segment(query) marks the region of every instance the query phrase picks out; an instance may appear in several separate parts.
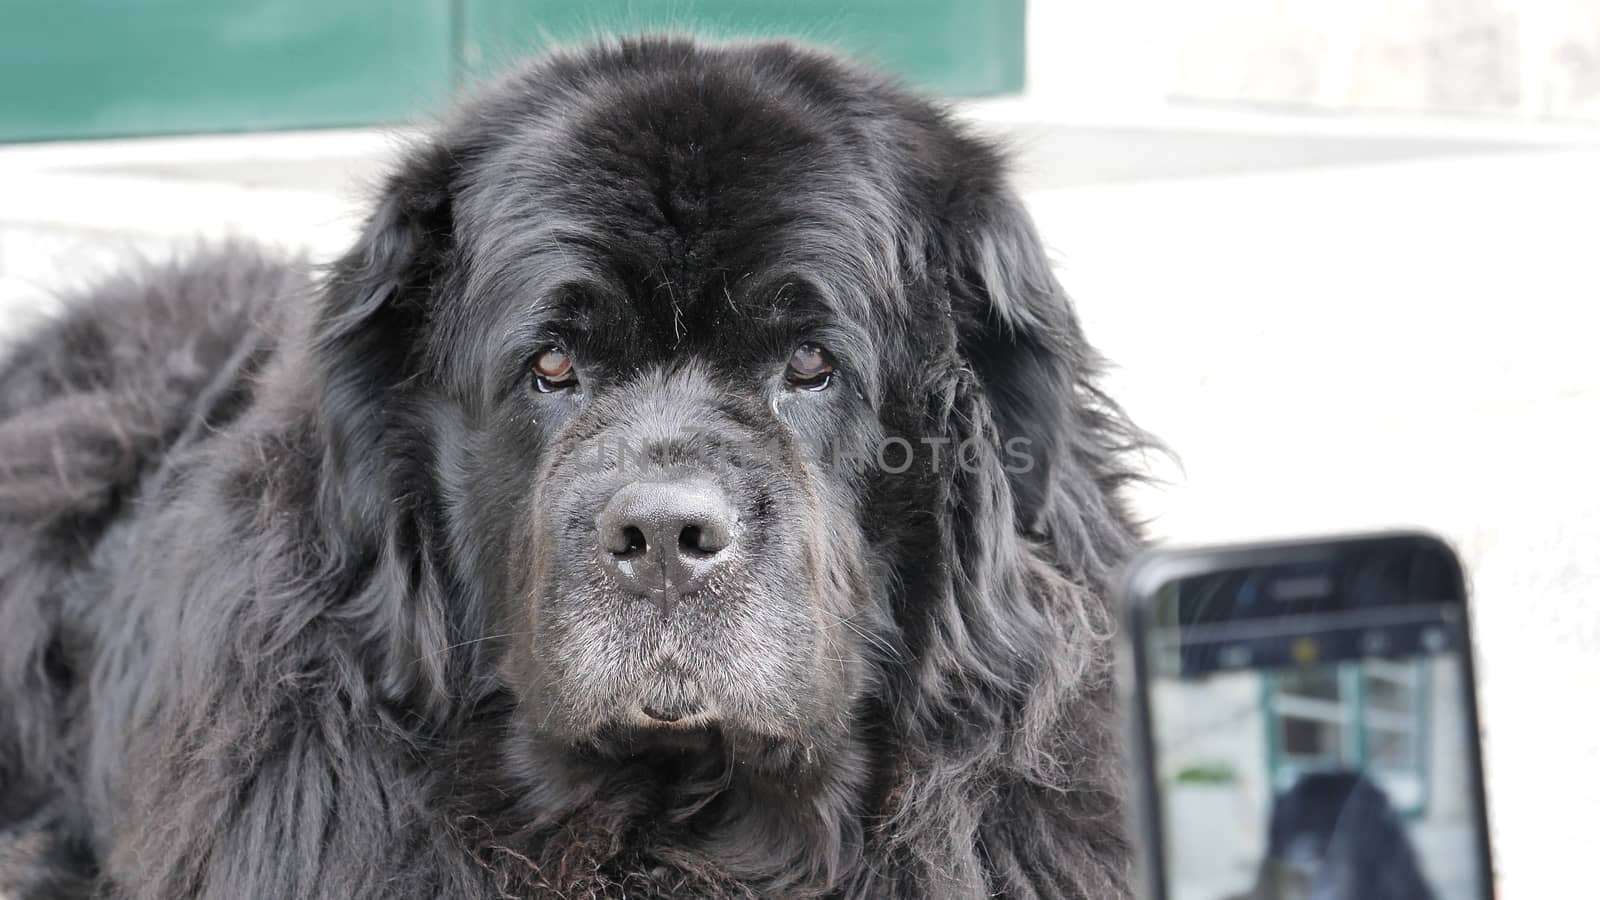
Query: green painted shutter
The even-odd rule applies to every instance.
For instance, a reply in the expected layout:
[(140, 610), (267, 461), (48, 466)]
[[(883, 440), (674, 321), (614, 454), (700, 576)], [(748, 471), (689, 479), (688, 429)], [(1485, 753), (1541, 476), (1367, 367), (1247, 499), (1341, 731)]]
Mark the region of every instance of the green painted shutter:
[(578, 43), (598, 35), (660, 31), (680, 31), (715, 37), (786, 37), (838, 48), (896, 74), (921, 87), (952, 96), (981, 96), (1021, 91), (1024, 78), (1024, 0), (686, 0), (547, 0), (538, 3), (513, 0), (466, 0), (463, 28), (463, 63), (471, 76), (492, 72), (525, 54), (557, 44)]
[(13, 140), (338, 126), (400, 120), (447, 97), (451, 78), (451, 3), (447, 0), (88, 0), (0, 0), (0, 139)]
[(722, 36), (783, 36), (837, 46), (900, 74), (915, 84), (951, 95), (970, 96), (1018, 91), (1022, 87), (1024, 0), (671, 0), (137, 0), (0, 0), (0, 141), (365, 125), (397, 122), (441, 108), (456, 84), (553, 44), (580, 41), (598, 34), (668, 28)]

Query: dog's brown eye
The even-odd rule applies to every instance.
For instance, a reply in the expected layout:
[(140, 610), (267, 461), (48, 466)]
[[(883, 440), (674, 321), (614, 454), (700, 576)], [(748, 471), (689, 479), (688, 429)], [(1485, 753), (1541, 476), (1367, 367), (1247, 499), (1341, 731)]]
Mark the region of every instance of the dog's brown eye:
[(573, 387), (577, 384), (576, 373), (569, 356), (561, 348), (551, 347), (537, 353), (532, 362), (532, 370), (536, 387), (542, 392), (552, 392)]
[(822, 390), (828, 387), (834, 373), (833, 358), (826, 349), (813, 343), (804, 343), (794, 350), (788, 362), (785, 375), (787, 383), (792, 387), (809, 390)]

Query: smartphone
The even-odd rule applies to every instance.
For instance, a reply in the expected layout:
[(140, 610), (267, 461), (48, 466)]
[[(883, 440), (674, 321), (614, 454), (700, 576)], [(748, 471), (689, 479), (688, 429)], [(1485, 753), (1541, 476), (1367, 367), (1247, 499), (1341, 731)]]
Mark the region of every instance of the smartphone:
[(1491, 900), (1492, 880), (1465, 581), (1458, 559), (1443, 541), (1425, 534), (1397, 533), (1226, 547), (1151, 550), (1132, 563), (1124, 579), (1121, 679), (1132, 728), (1133, 796), (1145, 897), (1155, 900)]

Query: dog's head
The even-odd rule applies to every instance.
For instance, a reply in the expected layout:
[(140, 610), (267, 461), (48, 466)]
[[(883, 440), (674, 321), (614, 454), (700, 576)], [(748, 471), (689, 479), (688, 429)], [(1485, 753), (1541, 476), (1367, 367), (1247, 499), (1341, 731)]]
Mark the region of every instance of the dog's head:
[(439, 608), (398, 610), (413, 644), (387, 676), (397, 685), (452, 683), (441, 668), (492, 661), (541, 732), (577, 743), (628, 748), (732, 734), (796, 760), (852, 731), (861, 704), (900, 683), (911, 691), (1039, 675), (1055, 663), (1020, 659), (1075, 609), (1041, 596), (1041, 582), (1094, 579), (1127, 546), (1128, 532), (1114, 501), (1113, 428), (1088, 380), (1094, 364), (1025, 215), (1002, 182), (997, 154), (927, 103), (828, 58), (780, 45), (717, 47), (655, 40), (549, 61), (495, 87), (410, 155), (388, 185), (359, 245), (333, 269), (318, 335), (332, 505), (348, 527), (373, 535), (390, 559), (395, 595)]

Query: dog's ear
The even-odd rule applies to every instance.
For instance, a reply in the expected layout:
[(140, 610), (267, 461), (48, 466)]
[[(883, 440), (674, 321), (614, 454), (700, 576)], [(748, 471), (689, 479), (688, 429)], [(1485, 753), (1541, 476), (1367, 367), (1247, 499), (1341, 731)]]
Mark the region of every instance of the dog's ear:
[(377, 204), (353, 247), (333, 264), (326, 280), (314, 336), (320, 389), (320, 419), (326, 446), (324, 474), (335, 513), (350, 526), (376, 529), (381, 518), (390, 476), (382, 443), (406, 408), (397, 394), (417, 365), (419, 333), (427, 318), (427, 296), (439, 280), (452, 238), (450, 183), (455, 162), (443, 146), (429, 144), (413, 149), (385, 184)]
[(1145, 442), (1095, 383), (1101, 367), (1049, 267), (1036, 231), (1018, 200), (993, 177), (998, 170), (980, 148), (964, 157), (986, 170), (956, 191), (957, 207), (945, 218), (936, 270), (948, 278), (957, 359), (939, 370), (934, 415), (956, 451), (943, 499), (937, 561), (906, 596), (905, 631), (911, 661), (903, 691), (893, 702), (904, 755), (887, 814), (908, 875), (923, 895), (1125, 896), (1117, 747), (1108, 670), (1114, 618), (1107, 596), (1113, 569), (1132, 550), (1137, 537), (1116, 490), (1134, 474), (1123, 456)]
[(436, 295), (448, 295), (454, 252), (452, 185), (464, 151), (431, 142), (412, 149), (383, 186), (377, 203), (354, 246), (332, 265), (325, 282), (314, 327), (313, 358), (319, 388), (318, 415), (324, 445), (322, 503), (332, 534), (346, 539), (360, 554), (377, 553), (373, 575), (350, 602), (353, 609), (385, 619), (368, 630), (388, 641), (380, 656), (381, 690), (388, 698), (405, 698), (411, 709), (435, 717), (447, 715), (450, 678), (445, 670), (457, 661), (447, 654), (450, 633), (437, 570), (430, 562), (427, 517), (415, 515), (425, 493), (413, 486), (426, 462), (417, 456), (415, 430), (423, 426), (416, 386), (426, 380), (424, 334)]
[(1071, 303), (1052, 273), (1044, 247), (1026, 210), (1007, 186), (995, 185), (978, 193), (964, 215), (948, 260), (959, 353), (972, 372), (1000, 448), (1018, 530), (1028, 536), (1054, 542), (1067, 561), (1092, 571), (1116, 564), (1132, 546), (1133, 528), (1119, 497), (1120, 487), (1137, 476), (1125, 457), (1150, 443), (1096, 383), (1105, 364), (1085, 339)]

